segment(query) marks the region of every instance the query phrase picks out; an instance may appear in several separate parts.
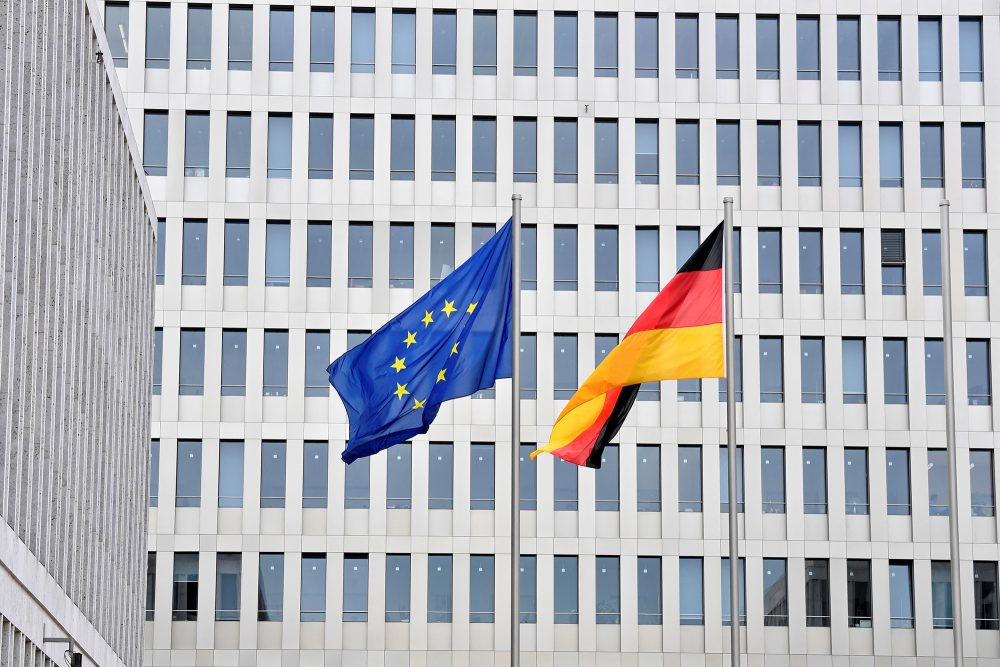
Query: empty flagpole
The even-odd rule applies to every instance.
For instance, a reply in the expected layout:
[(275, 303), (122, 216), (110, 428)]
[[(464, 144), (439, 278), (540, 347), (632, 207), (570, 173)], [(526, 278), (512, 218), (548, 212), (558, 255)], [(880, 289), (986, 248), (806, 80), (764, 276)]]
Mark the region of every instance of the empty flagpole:
[(954, 363), (951, 279), (949, 201), (945, 199), (939, 203), (941, 229), (940, 234), (942, 293), (946, 439), (948, 458), (949, 520), (949, 530), (953, 628), (954, 665), (961, 665), (963, 661), (963, 641), (961, 616), (961, 566), (960, 559), (957, 478), (958, 462), (956, 440), (954, 393)]
[(725, 372), (726, 376), (728, 481), (729, 606), (731, 627), (731, 667), (740, 667), (739, 601), (738, 504), (736, 471), (737, 463), (736, 436), (736, 405), (735, 366), (734, 296), (733, 207), (733, 197), (725, 197), (723, 201), (724, 207), (725, 325)]
[(511, 623), (511, 667), (520, 667), (519, 580), (520, 534), (519, 508), (519, 486), (520, 412), (519, 408), (520, 394), (519, 380), (520, 368), (519, 350), (520, 332), (519, 328), (520, 316), (520, 278), (521, 194), (512, 194), (512, 318), (512, 333), (511, 337), (512, 355), (511, 443), (512, 447), (511, 470), (512, 485), (511, 494), (511, 589), (510, 593)]

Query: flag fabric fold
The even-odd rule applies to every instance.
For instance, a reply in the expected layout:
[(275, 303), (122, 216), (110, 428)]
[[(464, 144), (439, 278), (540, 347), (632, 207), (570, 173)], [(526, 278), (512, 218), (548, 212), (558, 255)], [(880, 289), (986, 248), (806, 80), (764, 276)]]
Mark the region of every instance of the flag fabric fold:
[(427, 432), (442, 403), (494, 386), (496, 378), (511, 378), (512, 229), (510, 220), (496, 234), (457, 269), (364, 341), (334, 361), (328, 368), (329, 379), (343, 401), (349, 417), (349, 437), (342, 458), (347, 464)]
[(548, 442), (530, 455), (548, 452), (577, 465), (599, 468), (603, 449), (616, 435), (632, 406), (641, 383), (661, 380), (724, 377), (723, 284), (722, 266), (723, 230), (721, 223), (695, 251), (678, 272), (636, 320), (623, 339), (603, 360), (564, 407), (554, 425)]

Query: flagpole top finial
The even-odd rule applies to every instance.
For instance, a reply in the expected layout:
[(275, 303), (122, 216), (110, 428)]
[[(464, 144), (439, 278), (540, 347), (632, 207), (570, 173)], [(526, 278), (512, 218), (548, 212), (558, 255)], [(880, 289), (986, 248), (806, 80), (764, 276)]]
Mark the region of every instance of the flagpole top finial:
[(517, 200), (519, 200), (518, 201), (522, 199), (522, 195), (520, 194), (516, 194), (516, 193), (511, 195), (511, 199), (512, 201)]
[(939, 202), (939, 206), (950, 206), (950, 201), (947, 199), (941, 199)]
[(724, 204), (729, 203), (729, 204), (733, 203), (733, 197), (731, 196), (727, 196), (723, 198), (723, 202)]

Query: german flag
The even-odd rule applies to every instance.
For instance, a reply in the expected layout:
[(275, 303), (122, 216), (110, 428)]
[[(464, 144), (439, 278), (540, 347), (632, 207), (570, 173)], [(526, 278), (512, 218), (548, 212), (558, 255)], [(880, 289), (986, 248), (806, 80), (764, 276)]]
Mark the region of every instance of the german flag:
[(554, 424), (549, 443), (532, 453), (531, 458), (544, 451), (578, 465), (599, 469), (603, 449), (616, 435), (632, 406), (641, 383), (662, 380), (724, 377), (723, 328), (723, 226), (721, 223), (696, 250), (679, 271), (638, 318), (620, 343), (605, 358), (569, 401)]

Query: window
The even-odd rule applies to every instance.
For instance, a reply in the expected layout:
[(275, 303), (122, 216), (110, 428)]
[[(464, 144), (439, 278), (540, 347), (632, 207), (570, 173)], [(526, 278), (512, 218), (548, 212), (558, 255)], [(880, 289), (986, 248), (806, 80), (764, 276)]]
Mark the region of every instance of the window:
[(820, 122), (798, 122), (798, 166), (799, 170), (798, 183), (800, 187), (821, 186), (821, 141)]
[(800, 339), (802, 396), (802, 403), (825, 403), (825, 360), (824, 339), (819, 337), (804, 337)]
[(883, 342), (884, 364), (883, 363), (884, 376), (885, 404), (907, 404), (908, 398), (907, 361), (906, 340), (885, 338)]
[(495, 11), (475, 11), (473, 15), (473, 74), (495, 76), (497, 72), (497, 16)]
[(602, 184), (618, 184), (618, 124), (616, 120), (600, 119), (595, 121), (595, 183)]
[(431, 229), (430, 278), (431, 287), (435, 285), (446, 277), (454, 270), (455, 260), (455, 253), (454, 224), (432, 224)]
[(948, 486), (948, 460), (947, 449), (928, 449), (927, 453), (928, 457), (928, 482), (929, 516), (948, 516), (950, 502)]
[(779, 20), (777, 16), (756, 16), (756, 79), (761, 80), (778, 80), (780, 72), (779, 35)]
[(269, 42), (269, 71), (292, 71), (293, 67), (294, 29), (294, 22), (293, 7), (271, 6), (270, 13)]
[(698, 14), (676, 14), (675, 19), (675, 57), (676, 69), (675, 76), (679, 79), (699, 79), (699, 49)]
[(520, 351), (521, 363), (521, 368), (520, 393), (523, 399), (535, 399), (537, 396), (537, 336), (533, 333), (523, 333), (520, 339), (521, 343)]
[(261, 447), (261, 470), (260, 503), (261, 508), (285, 508), (286, 482), (286, 443), (282, 441), (270, 441), (264, 440)]
[(288, 374), (288, 330), (265, 330), (264, 341), (263, 396), (287, 396)]
[(344, 505), (345, 509), (368, 509), (370, 502), (370, 458), (365, 457), (357, 460), (346, 466), (345, 473), (345, 490)]
[(218, 503), (219, 508), (241, 508), (243, 504), (244, 460), (244, 443), (240, 441), (221, 441), (219, 447)]
[(969, 405), (987, 406), (991, 404), (991, 370), (989, 341), (968, 339), (966, 343), (967, 369), (967, 389)]
[(848, 627), (859, 628), (872, 628), (871, 573), (871, 564), (869, 560), (855, 560), (849, 559), (846, 564), (847, 574), (848, 620)]
[(740, 185), (740, 179), (739, 121), (717, 121), (717, 185)]
[(614, 13), (598, 13), (594, 15), (594, 77), (618, 77), (618, 15)]
[(986, 296), (988, 292), (988, 273), (986, 247), (986, 231), (963, 231), (963, 240), (965, 296)]
[(274, 621), (279, 622), (283, 620), (284, 559), (284, 554), (278, 553), (261, 553), (259, 559), (258, 596), (258, 613), (257, 618), (258, 622)]
[(610, 226), (595, 226), (595, 258), (594, 262), (595, 280), (595, 291), (618, 291), (618, 228)]
[(845, 229), (840, 231), (841, 250), (840, 255), (841, 286), (842, 294), (849, 295), (859, 295), (864, 293), (863, 229)]
[(577, 334), (554, 334), (554, 380), (554, 399), (559, 400), (570, 399), (576, 391), (578, 384), (577, 355)]
[(301, 566), (300, 622), (324, 622), (326, 618), (326, 575), (327, 565), (326, 554), (312, 554), (304, 553), (302, 557)]
[(183, 227), (182, 285), (206, 285), (207, 246), (207, 220), (183, 220)]
[(155, 285), (163, 285), (165, 281), (165, 256), (166, 234), (166, 220), (160, 217), (157, 222), (156, 247), (156, 266)]
[(718, 15), (715, 17), (716, 39), (716, 79), (739, 79), (739, 31), (738, 16)]
[(153, 361), (152, 378), (152, 395), (160, 395), (162, 388), (162, 361), (163, 333), (162, 328), (155, 328), (153, 340), (153, 353), (154, 357)]
[[(343, 588), (343, 622), (368, 622), (368, 582), (369, 564), (367, 554), (344, 554)], [(363, 458), (348, 466), (349, 470), (359, 461), (367, 461), (367, 458)]]
[(373, 231), (371, 223), (350, 222), (348, 228), (348, 287), (372, 287), (373, 281)]
[(537, 16), (536, 12), (516, 11), (514, 15), (513, 60), (513, 76), (537, 76)]
[(433, 117), (432, 124), (431, 179), (435, 181), (455, 181), (455, 165), (456, 143), (455, 133), (456, 127), (456, 117)]
[(864, 339), (856, 338), (844, 338), (842, 342), (843, 374), (843, 400), (845, 404), (861, 404), (866, 403), (866, 366), (865, 343)]
[(635, 123), (635, 184), (659, 184), (658, 171), (659, 158), (658, 143), (658, 122), (654, 120), (641, 120), (637, 119)]
[(226, 220), (224, 226), (224, 263), (223, 286), (247, 286), (248, 280), (249, 234), (249, 221)]
[(390, 226), (389, 271), (389, 288), (413, 288), (413, 265), (414, 261), (413, 242), (413, 224), (393, 222)]
[(679, 619), (680, 625), (704, 625), (703, 569), (703, 562), (701, 558), (695, 557), (679, 557)]
[(922, 230), (922, 260), (923, 282), (924, 287), (923, 292), (925, 296), (934, 295), (941, 296), (941, 261), (940, 232), (936, 230)]
[(471, 492), (470, 509), (494, 510), (495, 500), (495, 448), (493, 443), (472, 443), (471, 448), (470, 471), (470, 488)]
[(781, 337), (762, 337), (760, 339), (760, 399), (762, 403), (780, 403), (784, 401), (783, 384), (783, 342)]
[(148, 507), (158, 507), (159, 469), (160, 443), (159, 439), (152, 439), (150, 443), (150, 453), (148, 477), (149, 479), (149, 487), (148, 494), (149, 498)]
[(374, 176), (374, 117), (370, 115), (352, 115), (350, 121), (350, 159), (349, 174), (351, 180), (373, 180)]
[(537, 124), (535, 118), (519, 118), (515, 117), (513, 123), (513, 137), (514, 141), (513, 154), (514, 182), (537, 182)]
[(205, 333), (204, 329), (181, 329), (180, 336), (179, 385), (178, 391), (179, 395), (204, 395), (204, 350)]
[(803, 480), (804, 514), (827, 514), (827, 497), (826, 450), (821, 447), (804, 447), (802, 451), (803, 461)]
[[(735, 345), (733, 349), (734, 365), (735, 400), (742, 403), (743, 397), (742, 360), (742, 337), (737, 335), (735, 339)], [(728, 382), (726, 378), (719, 379), (719, 402), (723, 403), (727, 401)], [(739, 249), (738, 242), (734, 244), (734, 251)], [(735, 238), (739, 239), (738, 234)]]
[(146, 69), (168, 69), (170, 56), (170, 4), (148, 4), (146, 8), (145, 65)]
[(311, 7), (310, 39), (310, 72), (333, 72), (335, 56), (335, 10), (331, 7)]
[(227, 116), (226, 165), (226, 176), (234, 178), (249, 178), (250, 174), (251, 122), (250, 113), (239, 113), (229, 112)]
[(921, 188), (944, 188), (943, 159), (943, 125), (936, 123), (920, 123), (920, 154), (921, 176)]
[[(523, 290), (536, 290), (537, 286), (537, 231), (535, 225), (529, 224), (524, 224), (521, 230), (521, 283), (520, 288)], [(522, 366), (522, 378), (525, 370)]]
[(838, 80), (849, 81), (860, 81), (861, 75), (860, 30), (860, 18), (856, 16), (837, 16), (837, 44)]
[(456, 12), (452, 10), (433, 10), (432, 67), (432, 74), (451, 75), (456, 74)]
[(779, 559), (763, 558), (764, 626), (788, 626), (788, 608), (786, 570), (786, 559)]
[[(637, 449), (637, 480), (636, 484), (637, 496), (637, 512), (661, 512), (660, 456), (660, 449), (658, 445), (648, 445), (638, 444)], [(698, 496), (700, 505), (700, 489)]]
[(572, 463), (567, 462), (557, 457), (554, 461), (554, 511), (578, 511), (578, 466)]
[(903, 175), (902, 166), (903, 160), (902, 125), (897, 123), (879, 123), (880, 152), (879, 156), (880, 172), (880, 187), (886, 187), (901, 188), (903, 184)]
[(971, 510), (972, 516), (983, 517), (993, 517), (995, 513), (994, 474), (993, 451), (989, 450), (972, 449), (969, 453), (970, 459), (970, 474)]
[(454, 464), (453, 447), (451, 443), (429, 443), (429, 474), (428, 509), (453, 509)]
[(796, 42), (797, 64), (797, 80), (820, 80), (820, 46), (819, 17), (815, 16), (797, 16), (796, 21)]
[(410, 509), (412, 493), (412, 476), (411, 447), (410, 443), (402, 443), (393, 447), (387, 451), (387, 509)]
[(127, 67), (128, 63), (129, 29), (129, 7), (127, 2), (107, 2), (105, 6), (105, 30), (109, 43), (111, 53), (115, 67)]
[(941, 34), (941, 18), (930, 18), (920, 17), (918, 21), (919, 67), (919, 81), (941, 81), (942, 75)]
[[(578, 231), (575, 226), (557, 225), (554, 228), (554, 291), (577, 291), (577, 237)], [(574, 390), (576, 380), (574, 371)]]
[(371, 331), (353, 331), (349, 330), (347, 333), (347, 350), (350, 350), (363, 342), (371, 335)]
[(980, 17), (959, 17), (959, 40), (960, 52), (959, 56), (960, 74), (960, 81), (966, 82), (983, 82), (982, 21)]
[(635, 17), (635, 78), (658, 78), (658, 18), (656, 14), (649, 14), (637, 13)]
[(579, 615), (578, 590), (578, 556), (562, 556), (556, 555), (554, 559), (554, 624), (577, 624)]
[(469, 623), (493, 623), (495, 602), (494, 587), (494, 555), (470, 555), (470, 578)]
[[(700, 446), (694, 445), (678, 445), (678, 510), (682, 512), (703, 512), (702, 465), (702, 451)], [(725, 504), (727, 486), (722, 495)], [(727, 485), (727, 480), (722, 478), (723, 485)], [(657, 483), (659, 483), (659, 471), (657, 470)], [(657, 498), (659, 495), (659, 489), (657, 485)]]
[[(413, 9), (392, 9), (392, 34), (391, 73), (396, 74), (414, 74), (416, 70), (416, 15)], [(374, 34), (373, 29), (374, 17), (372, 13), (372, 28), (361, 27), (357, 30), (365, 30), (367, 41), (358, 45), (359, 49), (370, 50), (370, 54), (359, 54), (360, 58), (366, 62), (363, 66), (356, 58), (354, 61), (360, 69), (355, 70), (352, 65), (352, 71), (374, 72)], [(362, 24), (369, 19), (361, 18)]]
[(905, 243), (903, 229), (882, 229), (881, 234), (881, 255), (882, 289), (883, 295), (905, 295)]
[(307, 287), (330, 287), (331, 283), (332, 259), (332, 224), (328, 222), (309, 221), (307, 227), (307, 250), (306, 283)]
[(519, 505), (521, 510), (537, 510), (537, 465), (530, 459), (530, 455), (535, 449), (535, 444), (519, 443), (519, 470), (520, 486)]
[(953, 627), (952, 597), (950, 563), (946, 561), (931, 561), (932, 620), (933, 628), (949, 629)]
[(698, 185), (700, 181), (700, 169), (699, 124), (698, 120), (677, 120), (676, 125), (676, 184), (681, 185)]
[(758, 235), (759, 292), (763, 294), (769, 293), (778, 294), (782, 293), (782, 280), (781, 229), (759, 229)]
[(805, 294), (823, 294), (823, 234), (822, 229), (799, 229), (799, 255), (800, 293)]
[[(662, 613), (663, 607), (661, 558), (656, 556), (638, 556), (637, 561), (637, 575), (638, 625), (662, 625), (663, 621)], [(599, 611), (598, 622), (600, 624), (600, 613)], [(618, 558), (615, 559), (617, 565)], [(600, 585), (600, 576), (598, 581)]]
[(974, 561), (973, 565), (974, 577), (974, 596), (976, 628), (986, 630), (995, 630), (1000, 629), (1000, 608), (997, 597), (997, 564), (993, 562)]
[(385, 604), (385, 622), (398, 622), (409, 623), (410, 619), (410, 554), (386, 554)]
[[(375, 9), (352, 8), (351, 19), (351, 73), (375, 73)], [(396, 35), (394, 30), (393, 41), (394, 63), (395, 61)], [(394, 12), (394, 20), (396, 16)]]
[(659, 292), (659, 231), (657, 227), (636, 227), (635, 239), (636, 292)]
[[(723, 626), (727, 626), (731, 625), (730, 593), (730, 575), (729, 558), (724, 557), (721, 559), (722, 603), (722, 622)], [(746, 625), (745, 575), (745, 558), (739, 558), (738, 563), (738, 603), (739, 625)]]
[(289, 222), (279, 221), (266, 221), (265, 275), (265, 285), (285, 287), (290, 286), (290, 239), (291, 227)]
[(619, 625), (621, 621), (620, 568), (620, 560), (618, 556), (596, 556), (596, 581), (595, 585), (596, 603), (596, 625), (606, 624)]
[(199, 553), (186, 553), (176, 552), (174, 556), (174, 566), (172, 592), (172, 621), (196, 621), (198, 604), (198, 575)]
[(898, 17), (879, 17), (877, 21), (878, 63), (878, 78), (882, 81), (901, 81), (900, 19)]
[(741, 238), (741, 230), (738, 228), (733, 228), (733, 239), (734, 283), (734, 293), (742, 293), (742, 270), (741, 249), (742, 245)]
[(333, 173), (333, 116), (329, 114), (309, 114), (309, 137), (308, 178), (313, 179), (332, 179)]
[(887, 513), (891, 515), (911, 515), (911, 508), (909, 458), (909, 451), (905, 449), (895, 449), (891, 448), (886, 450)]
[(207, 4), (189, 4), (188, 9), (187, 42), (187, 70), (210, 70), (211, 63), (212, 6)]
[(763, 513), (784, 513), (786, 505), (785, 500), (785, 453), (783, 447), (761, 447), (761, 477), (762, 509)]
[(860, 123), (839, 123), (838, 128), (838, 141), (840, 180), (840, 187), (862, 187), (862, 150), (861, 127)]
[(758, 186), (777, 186), (781, 184), (781, 155), (780, 122), (757, 121), (757, 162)]
[(556, 12), (554, 18), (554, 76), (559, 77), (577, 77), (578, 47), (577, 26), (578, 18), (576, 12)]
[(519, 560), (520, 577), (519, 582), (519, 604), (520, 624), (534, 624), (537, 620), (537, 567), (536, 556), (521, 554)]
[(610, 444), (604, 447), (600, 454), (601, 467), (595, 471), (595, 507), (597, 511), (619, 511), (619, 482), (620, 470), (618, 445)]
[[(155, 176), (167, 176), (167, 148), (168, 126), (168, 111), (146, 111), (144, 115), (143, 152), (143, 164), (146, 175)], [(153, 10), (155, 6), (149, 5), (149, 11)]]
[[(719, 461), (720, 485), (720, 512), (729, 513), (729, 498), (728, 475), (729, 465), (728, 448), (725, 444), (720, 446)], [(743, 448), (738, 446), (736, 452), (737, 511), (741, 513), (745, 510), (744, 493), (744, 477)]]
[(268, 114), (267, 178), (291, 178), (292, 170), (292, 119), (290, 114)]
[(868, 467), (867, 450), (860, 448), (845, 448), (845, 489), (846, 515), (869, 515)]
[(472, 129), (472, 182), (496, 182), (497, 142), (497, 122), (495, 117), (474, 117)]
[(912, 582), (912, 561), (889, 561), (890, 615), (890, 628), (914, 628), (914, 616)]
[(216, 575), (216, 604), (215, 621), (240, 621), (241, 565), (242, 553), (227, 553), (219, 552), (217, 556)]
[(221, 396), (244, 396), (246, 389), (246, 362), (247, 334), (246, 330), (223, 329), (222, 337)]
[(429, 554), (428, 559), (427, 623), (452, 623), (453, 596), (453, 555)]
[(228, 41), (228, 69), (235, 71), (251, 71), (252, 61), (253, 25), (252, 6), (244, 6), (230, 5), (229, 10)]
[(326, 508), (328, 504), (328, 443), (324, 441), (306, 441), (304, 445), (303, 458), (303, 508)]
[(413, 116), (400, 116), (392, 115), (391, 120), (390, 173), (391, 180), (402, 180), (413, 181), (415, 177), (415, 120)]
[(961, 126), (962, 168), (962, 188), (981, 189), (985, 187), (984, 124), (964, 123)]
[(807, 627), (830, 627), (830, 621), (829, 561), (825, 559), (805, 559), (805, 586), (806, 620)]

